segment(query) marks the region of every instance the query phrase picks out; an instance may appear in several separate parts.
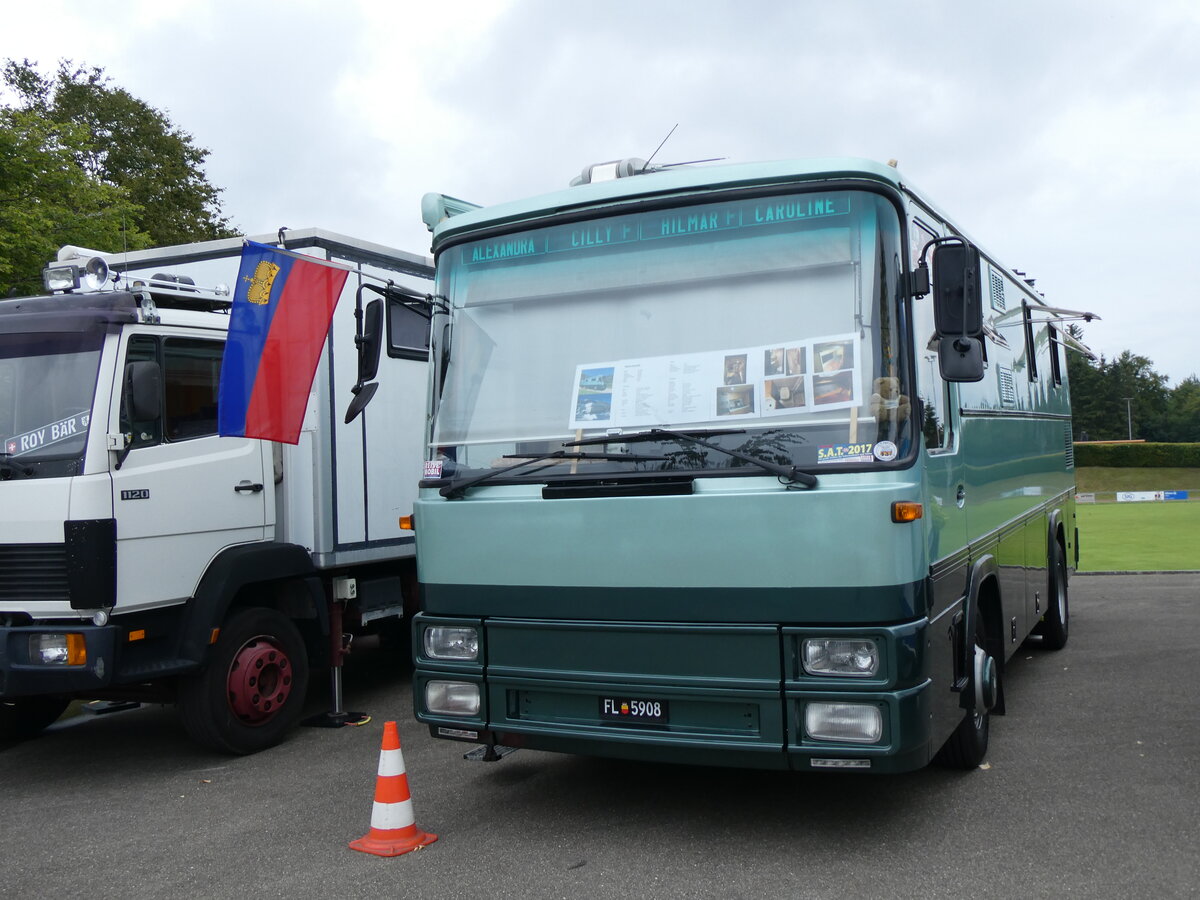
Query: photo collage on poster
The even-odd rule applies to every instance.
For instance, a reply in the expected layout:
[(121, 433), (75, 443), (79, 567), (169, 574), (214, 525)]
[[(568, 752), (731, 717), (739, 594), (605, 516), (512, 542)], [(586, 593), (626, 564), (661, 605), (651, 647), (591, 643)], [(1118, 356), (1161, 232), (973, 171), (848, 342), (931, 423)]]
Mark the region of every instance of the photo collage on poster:
[(844, 334), (759, 347), (578, 365), (573, 388), (570, 427), (574, 429), (643, 427), (711, 421), (727, 418), (782, 416), (847, 408), (860, 404), (860, 346), (857, 334)]

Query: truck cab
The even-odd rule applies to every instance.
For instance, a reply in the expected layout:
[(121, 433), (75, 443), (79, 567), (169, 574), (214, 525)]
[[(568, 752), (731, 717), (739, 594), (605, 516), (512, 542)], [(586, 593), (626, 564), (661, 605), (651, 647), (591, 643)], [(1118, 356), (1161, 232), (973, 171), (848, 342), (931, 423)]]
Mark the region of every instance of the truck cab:
[[(413, 488), (419, 471), (419, 417), (406, 441), (403, 417), (364, 414), (353, 424), (341, 422), (335, 404), (349, 401), (355, 360), (353, 300), (336, 313), (297, 446), (218, 434), (217, 401), (231, 299), (227, 288), (203, 288), (181, 270), (233, 278), (240, 240), (144, 252), (115, 281), (104, 258), (66, 259), (47, 271), (47, 294), (0, 301), (0, 488), (5, 515), (0, 523), (0, 737), (29, 737), (54, 720), (73, 698), (174, 701), (194, 738), (230, 752), (253, 752), (279, 740), (301, 713), (311, 661), (340, 661), (343, 634), (400, 621), (413, 581), (412, 542), (395, 520), (407, 489), (400, 475), (385, 489), (383, 454), (389, 467), (409, 456)], [(393, 276), (428, 277), (423, 259), (313, 230), (310, 251), (344, 259), (358, 252), (365, 268), (390, 263)], [(389, 356), (393, 379), (425, 379), (419, 351)], [(163, 262), (176, 264), (169, 275), (152, 270)]]

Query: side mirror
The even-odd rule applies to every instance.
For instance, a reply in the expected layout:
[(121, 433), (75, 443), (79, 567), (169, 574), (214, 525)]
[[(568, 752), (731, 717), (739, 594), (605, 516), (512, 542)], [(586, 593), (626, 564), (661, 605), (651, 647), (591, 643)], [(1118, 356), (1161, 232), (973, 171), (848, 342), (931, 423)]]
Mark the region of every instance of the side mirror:
[(383, 340), (383, 299), (376, 299), (368, 303), (364, 312), (363, 334), (355, 337), (358, 350), (358, 380), (360, 384), (374, 380), (378, 372)]
[(949, 382), (976, 382), (982, 380), (984, 373), (982, 337), (983, 327), (981, 298), (980, 255), (976, 248), (962, 239), (940, 245), (933, 250), (933, 296), (935, 321), (939, 339), (939, 366), (943, 379)]
[(155, 420), (161, 415), (161, 372), (158, 363), (154, 361), (134, 361), (126, 364), (124, 376), (124, 399), (126, 419), (131, 422), (143, 422)]
[(961, 337), (942, 337), (939, 342), (939, 368), (943, 379), (948, 382), (977, 382), (982, 380), (984, 376), (983, 352), (981, 338)]
[(939, 335), (978, 338), (983, 334), (980, 273), (980, 255), (976, 247), (964, 242), (940, 244), (933, 250), (933, 294), (935, 321)]
[(384, 303), (383, 299), (375, 299), (368, 303), (363, 312), (362, 325), (362, 333), (355, 337), (358, 354), (358, 377), (357, 382), (352, 389), (353, 397), (345, 415), (345, 424), (349, 424), (362, 412), (373, 397), (378, 388), (378, 384), (373, 382), (378, 372), (384, 334), (383, 311)]

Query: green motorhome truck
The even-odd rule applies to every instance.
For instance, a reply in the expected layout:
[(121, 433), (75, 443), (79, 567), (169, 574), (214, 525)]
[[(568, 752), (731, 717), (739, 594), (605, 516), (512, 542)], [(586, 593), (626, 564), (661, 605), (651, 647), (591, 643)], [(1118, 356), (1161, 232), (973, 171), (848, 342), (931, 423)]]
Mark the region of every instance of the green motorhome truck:
[(518, 747), (649, 760), (801, 770), (904, 771), (932, 761), (974, 767), (986, 754), (989, 716), (1004, 712), (1004, 677), (1010, 658), (1030, 635), (1054, 650), (1068, 639), (1067, 581), (1077, 558), (1073, 456), (1063, 320), (1021, 275), (1002, 265), (903, 179), (896, 167), (852, 158), (745, 165), (654, 167), (635, 159), (591, 166), (561, 192), (486, 209), (432, 194), (423, 204), (436, 258), (426, 463), (414, 514), (423, 613), (414, 619), (415, 712), (435, 736), (502, 748)]

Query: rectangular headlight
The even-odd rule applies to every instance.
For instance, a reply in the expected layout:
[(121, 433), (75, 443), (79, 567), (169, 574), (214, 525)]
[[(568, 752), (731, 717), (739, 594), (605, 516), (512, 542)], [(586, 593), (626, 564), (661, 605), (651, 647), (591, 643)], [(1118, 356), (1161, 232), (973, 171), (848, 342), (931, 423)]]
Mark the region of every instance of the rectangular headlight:
[(85, 637), (78, 633), (44, 633), (31, 635), (29, 639), (29, 657), (31, 662), (37, 664), (78, 666), (85, 665), (87, 660)]
[(443, 660), (476, 661), (478, 657), (479, 646), (478, 631), (475, 627), (452, 626), (429, 626), (424, 630), (423, 643), (426, 656), (435, 659)]
[(433, 714), (470, 717), (478, 715), (480, 710), (480, 693), (478, 684), (472, 683), (437, 680), (428, 682), (425, 691), (425, 700), (428, 711)]
[(73, 265), (51, 265), (43, 270), (43, 281), (46, 288), (49, 292), (60, 291), (67, 291), (77, 289), (80, 285), (80, 277), (79, 268)]
[(839, 741), (862, 743), (875, 743), (881, 739), (883, 727), (880, 709), (875, 705), (854, 703), (810, 702), (805, 706), (805, 731), (809, 737), (820, 740)]
[(870, 677), (876, 675), (879, 669), (879, 651), (875, 642), (869, 639), (813, 638), (804, 640), (802, 646), (802, 660), (805, 671), (809, 674), (854, 677)]

